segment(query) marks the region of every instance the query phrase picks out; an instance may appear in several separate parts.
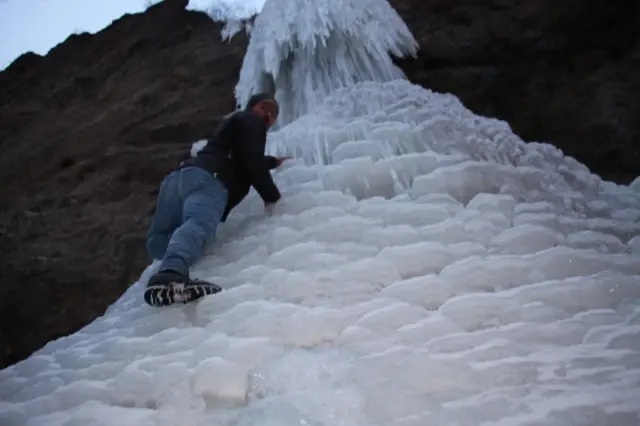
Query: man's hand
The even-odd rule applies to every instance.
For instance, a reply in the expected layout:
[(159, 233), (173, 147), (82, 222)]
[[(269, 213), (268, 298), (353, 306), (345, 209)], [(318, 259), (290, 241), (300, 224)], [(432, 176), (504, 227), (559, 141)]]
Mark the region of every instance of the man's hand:
[[(271, 158), (275, 158), (275, 163), (276, 161), (275, 168), (276, 168), (280, 167), (284, 161), (291, 159), (293, 159), (294, 158), (290, 156), (286, 156), (280, 157), (270, 156)], [(265, 213), (270, 216), (273, 215), (275, 207), (276, 202), (268, 203), (269, 202), (265, 203)]]
[(276, 167), (280, 167), (284, 161), (288, 160), (293, 159), (293, 157), (287, 156), (285, 157), (275, 157), (276, 159)]

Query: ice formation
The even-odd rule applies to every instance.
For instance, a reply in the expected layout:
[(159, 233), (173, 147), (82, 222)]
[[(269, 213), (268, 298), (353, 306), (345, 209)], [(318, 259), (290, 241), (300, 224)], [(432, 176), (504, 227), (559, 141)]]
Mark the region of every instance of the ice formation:
[(399, 57), (416, 54), (418, 46), (406, 25), (386, 0), (266, 0), (260, 13), (255, 20), (236, 91), (236, 96), (239, 106), (243, 107), (252, 95), (259, 92), (274, 92), (281, 106), (278, 125), (285, 125), (308, 112), (324, 100), (326, 96), (335, 90), (362, 81), (375, 81), (382, 82), (404, 77), (403, 72), (394, 65), (390, 54)]
[[(220, 283), (226, 291), (190, 305), (155, 310), (142, 303), (142, 289), (158, 264), (151, 264), (140, 278), (103, 316), (75, 334), (53, 341), (26, 360), (0, 371), (0, 425), (7, 426), (294, 426), (423, 426), (428, 425), (491, 426), (639, 425), (640, 413), (640, 182), (627, 187), (605, 182), (549, 144), (523, 143), (504, 122), (472, 114), (455, 96), (431, 92), (408, 82), (388, 64), (386, 50), (411, 51), (413, 40), (387, 3), (374, 0), (318, 3), (268, 0), (255, 28), (237, 94), (242, 101), (273, 76), (288, 124), (269, 135), (268, 151), (297, 157), (273, 173), (284, 197), (269, 216), (254, 190), (219, 229), (217, 240), (193, 269), (193, 275)], [(204, 141), (197, 141), (191, 154), (202, 148)], [(356, 7), (367, 12), (360, 19)]]
[(243, 30), (248, 34), (251, 34), (252, 24), (252, 17), (259, 13), (264, 2), (263, 0), (226, 0), (222, 1), (202, 0), (190, 0), (187, 7), (188, 10), (194, 10), (204, 12), (215, 21), (223, 23), (223, 27), (221, 31), (221, 36), (223, 41), (228, 41), (235, 35)]
[(210, 16), (214, 21), (224, 22), (228, 20), (237, 20), (246, 19), (259, 13), (264, 3), (264, 0), (189, 0), (189, 1), (186, 9), (204, 12)]
[(152, 425), (215, 426), (423, 426), (427, 425), (492, 426), (639, 425), (640, 413), (640, 192), (604, 181), (548, 144), (524, 144), (503, 122), (474, 115), (453, 96), (434, 93), (401, 80), (383, 83), (362, 83), (334, 92), (314, 111), (269, 136), (269, 151), (298, 156), (273, 174), (285, 197), (271, 216), (265, 216), (259, 197), (253, 191), (223, 226), (205, 258), (194, 267), (193, 275), (218, 281), (226, 290), (192, 305), (159, 310), (143, 305), (142, 290), (155, 264), (103, 316), (75, 334), (52, 342), (25, 361), (0, 371), (0, 423), (4, 426)]

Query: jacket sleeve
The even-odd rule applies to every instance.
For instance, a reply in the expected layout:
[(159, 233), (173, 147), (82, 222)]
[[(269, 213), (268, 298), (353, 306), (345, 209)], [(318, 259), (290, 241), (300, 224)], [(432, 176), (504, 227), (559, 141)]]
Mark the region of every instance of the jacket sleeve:
[(267, 165), (270, 170), (273, 169), (277, 168), (278, 164), (278, 162), (275, 156), (266, 155), (265, 158), (267, 161)]
[(249, 175), (249, 179), (251, 183), (266, 204), (278, 201), (281, 195), (270, 173), (270, 162), (264, 154), (266, 143), (266, 128), (261, 119), (247, 114), (242, 117), (236, 124), (239, 128), (238, 137), (235, 142), (234, 151), (244, 165), (245, 172)]

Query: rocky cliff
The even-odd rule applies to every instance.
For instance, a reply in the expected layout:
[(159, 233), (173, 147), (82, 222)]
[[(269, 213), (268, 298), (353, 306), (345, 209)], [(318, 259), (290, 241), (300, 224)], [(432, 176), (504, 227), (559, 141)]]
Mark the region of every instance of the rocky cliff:
[(391, 0), (420, 43), (421, 50), (419, 60), (403, 62), (403, 67), (411, 80), (437, 91), (454, 93), (470, 108), (478, 113), (507, 120), (514, 131), (524, 139), (551, 142), (605, 178), (622, 183), (630, 183), (640, 172), (640, 3), (636, 0), (507, 0), (452, 1), (448, 0)]
[[(51, 339), (71, 333), (96, 318), (133, 282), (149, 261), (143, 248), (146, 228), (159, 181), (190, 149), (190, 143), (207, 136), (222, 115), (234, 107), (233, 91), (246, 45), (246, 38), (236, 35), (229, 44), (219, 42), (220, 27), (203, 14), (185, 10), (187, 0), (164, 0), (141, 14), (123, 16), (100, 33), (73, 35), (44, 57), (26, 53), (0, 74), (0, 320), (0, 367), (20, 360)], [(475, 112), (506, 119), (525, 140), (545, 140), (555, 144), (607, 178), (626, 183), (640, 173), (640, 86), (639, 7), (637, 1), (622, 0), (512, 1), (391, 0), (422, 45), (418, 59), (399, 62), (411, 80), (435, 90), (455, 93)]]

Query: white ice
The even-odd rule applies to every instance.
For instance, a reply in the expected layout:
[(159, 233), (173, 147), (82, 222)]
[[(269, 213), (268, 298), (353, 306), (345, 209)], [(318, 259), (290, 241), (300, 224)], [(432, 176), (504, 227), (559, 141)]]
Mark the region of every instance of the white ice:
[(265, 216), (259, 196), (252, 192), (219, 230), (218, 240), (194, 269), (194, 275), (221, 283), (226, 291), (188, 306), (154, 309), (143, 304), (141, 291), (155, 264), (101, 317), (77, 333), (50, 343), (26, 360), (0, 372), (0, 424), (9, 426), (150, 425), (285, 425), (351, 426), (472, 425), (637, 425), (640, 420), (640, 221), (640, 193), (603, 181), (550, 145), (522, 143), (503, 122), (474, 115), (451, 95), (436, 94), (401, 80), (387, 83), (364, 83), (336, 92), (315, 111), (269, 136), (269, 151), (298, 157), (274, 173), (284, 196), (273, 216)]
[(265, 0), (189, 0), (186, 10), (191, 10), (200, 11), (208, 14), (213, 20), (222, 21), (248, 18), (260, 12), (264, 4)]
[[(303, 115), (269, 136), (268, 152), (296, 157), (273, 174), (284, 196), (271, 216), (265, 214), (261, 200), (253, 191), (219, 229), (217, 240), (193, 269), (193, 275), (218, 282), (226, 290), (189, 305), (156, 310), (142, 303), (142, 290), (157, 265), (151, 264), (136, 283), (100, 318), (73, 335), (53, 341), (24, 361), (0, 371), (0, 425), (5, 426), (455, 426), (597, 426), (638, 426), (640, 419), (640, 185), (622, 186), (601, 180), (580, 163), (548, 144), (522, 142), (505, 122), (472, 114), (455, 96), (435, 93), (386, 73), (390, 81), (365, 81), (375, 71), (389, 71), (385, 46), (411, 46), (411, 38), (385, 2), (332, 0), (313, 10), (300, 9), (302, 2), (268, 0), (242, 72), (240, 98), (246, 98), (263, 71), (273, 73), (289, 116)], [(340, 82), (327, 81), (354, 58), (347, 53), (370, 28), (356, 19), (355, 8), (372, 16), (389, 11), (389, 20), (378, 21), (379, 39), (369, 42), (375, 54), (360, 56), (369, 71)], [(314, 53), (310, 47), (327, 26), (312, 27), (312, 18), (325, 22), (334, 21), (334, 49), (354, 25), (349, 48)], [(333, 67), (317, 69), (305, 62), (317, 57), (334, 58)], [(276, 60), (299, 39), (303, 55)], [(276, 25), (268, 34), (267, 20), (280, 20), (290, 33)], [(316, 78), (326, 85), (314, 92), (307, 86)], [(196, 142), (192, 154), (204, 145)]]
[(238, 105), (243, 107), (254, 93), (274, 91), (280, 106), (278, 125), (286, 125), (316, 107), (334, 90), (364, 81), (382, 82), (405, 77), (402, 70), (393, 63), (391, 55), (398, 57), (413, 56), (417, 53), (418, 45), (404, 22), (386, 0), (266, 0), (252, 27), (250, 40), (235, 91)]

